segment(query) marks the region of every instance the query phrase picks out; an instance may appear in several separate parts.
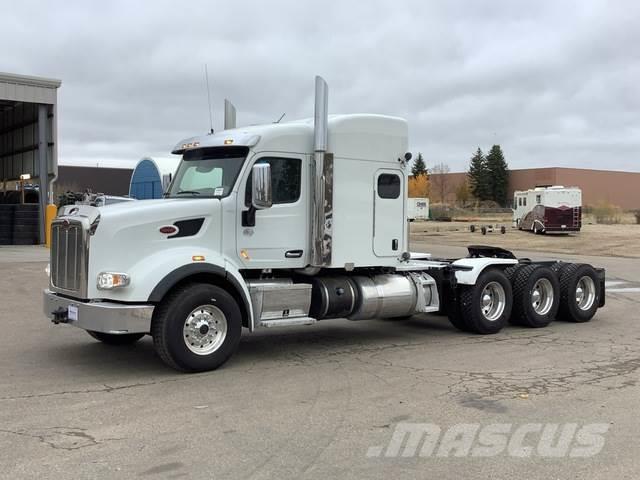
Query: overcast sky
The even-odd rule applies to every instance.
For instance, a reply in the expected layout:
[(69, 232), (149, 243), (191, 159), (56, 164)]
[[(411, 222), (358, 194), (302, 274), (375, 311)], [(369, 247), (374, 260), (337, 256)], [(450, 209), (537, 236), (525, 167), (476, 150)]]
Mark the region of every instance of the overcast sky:
[(207, 132), (209, 122), (203, 64), (208, 64), (214, 108), (214, 128), (221, 128), (223, 98), (228, 97), (237, 105), (239, 125), (274, 121), (286, 111), (285, 120), (308, 117), (313, 114), (313, 80), (316, 73), (325, 77), (330, 87), (329, 113), (384, 113), (409, 119), (411, 152), (422, 151), (428, 166), (444, 161), (455, 171), (465, 170), (473, 150), (501, 143), (511, 168), (554, 166), (640, 170), (640, 1), (519, 1), (511, 0), (489, 1), (291, 1), (75, 2), (33, 2), (20, 0), (0, 3), (0, 71), (58, 78), (63, 81), (59, 94), (59, 163), (134, 164), (143, 155), (166, 156), (181, 138)]

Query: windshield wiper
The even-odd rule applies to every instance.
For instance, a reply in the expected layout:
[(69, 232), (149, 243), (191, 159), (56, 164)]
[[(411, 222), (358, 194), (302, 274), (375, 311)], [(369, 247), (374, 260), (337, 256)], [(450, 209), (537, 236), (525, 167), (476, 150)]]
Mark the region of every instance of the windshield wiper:
[(181, 190), (176, 193), (176, 195), (187, 194), (198, 195), (202, 194), (201, 193), (197, 191), (187, 190)]

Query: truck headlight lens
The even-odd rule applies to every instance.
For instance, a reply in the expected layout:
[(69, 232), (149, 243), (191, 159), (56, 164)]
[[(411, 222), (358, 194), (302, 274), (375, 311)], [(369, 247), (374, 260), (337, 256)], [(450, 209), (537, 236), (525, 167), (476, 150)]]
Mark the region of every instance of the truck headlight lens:
[(100, 272), (97, 277), (97, 288), (101, 290), (108, 290), (127, 286), (130, 282), (130, 277), (126, 274), (122, 273), (108, 272)]

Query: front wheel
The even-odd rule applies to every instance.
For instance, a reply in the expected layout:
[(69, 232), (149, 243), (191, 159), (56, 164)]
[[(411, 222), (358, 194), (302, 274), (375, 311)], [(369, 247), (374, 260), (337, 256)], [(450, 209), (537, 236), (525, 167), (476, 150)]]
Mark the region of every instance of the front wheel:
[(506, 324), (511, 314), (512, 306), (512, 289), (511, 284), (504, 272), (496, 269), (489, 269), (481, 274), (473, 286), (463, 286), (459, 293), (458, 306), (460, 317), (464, 319), (465, 327), (472, 332), (482, 334), (494, 334), (500, 331)]
[(236, 350), (240, 340), (242, 325), (241, 312), (234, 298), (222, 288), (213, 285), (198, 283), (192, 283), (181, 287), (170, 294), (156, 310), (152, 323), (152, 333), (155, 350), (162, 360), (174, 369), (187, 372), (194, 372), (212, 370), (225, 363)]
[(144, 333), (120, 334), (110, 334), (101, 332), (93, 331), (86, 331), (91, 337), (104, 343), (110, 345), (129, 345), (135, 343), (145, 335)]

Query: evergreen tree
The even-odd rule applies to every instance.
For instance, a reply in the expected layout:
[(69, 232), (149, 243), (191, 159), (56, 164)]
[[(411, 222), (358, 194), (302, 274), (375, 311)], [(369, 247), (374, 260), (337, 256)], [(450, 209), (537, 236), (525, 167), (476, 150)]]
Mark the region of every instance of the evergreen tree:
[(491, 199), (504, 207), (507, 203), (508, 188), (509, 178), (509, 171), (507, 162), (505, 161), (503, 153), (499, 145), (493, 145), (486, 157), (486, 167), (488, 174)]
[(413, 176), (416, 177), (427, 174), (427, 169), (422, 154), (419, 152), (413, 164), (411, 171)]
[(483, 201), (491, 199), (491, 188), (489, 174), (486, 159), (480, 148), (478, 148), (476, 152), (471, 158), (468, 173), (469, 185), (472, 195), (478, 200)]

